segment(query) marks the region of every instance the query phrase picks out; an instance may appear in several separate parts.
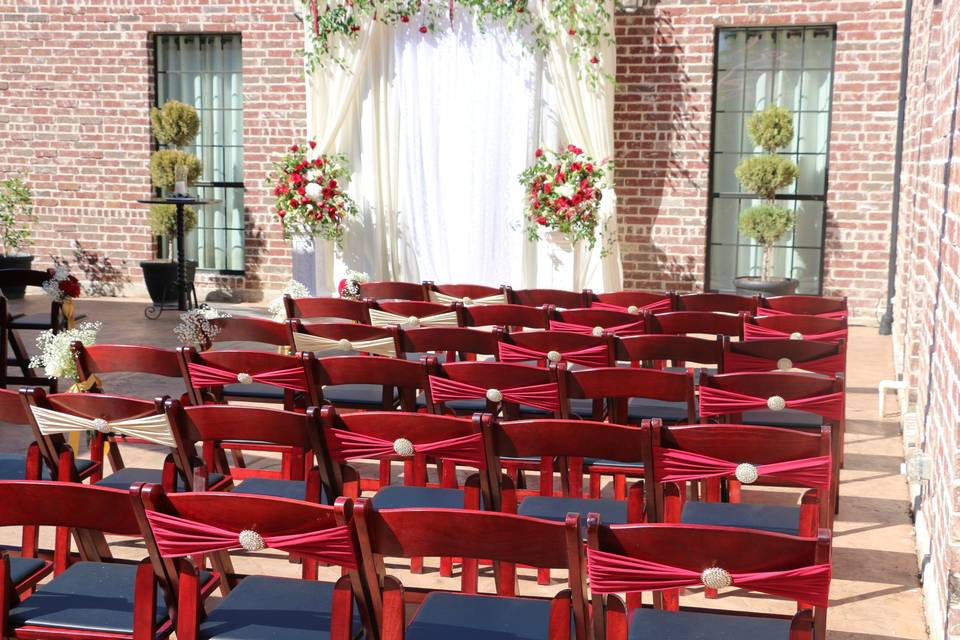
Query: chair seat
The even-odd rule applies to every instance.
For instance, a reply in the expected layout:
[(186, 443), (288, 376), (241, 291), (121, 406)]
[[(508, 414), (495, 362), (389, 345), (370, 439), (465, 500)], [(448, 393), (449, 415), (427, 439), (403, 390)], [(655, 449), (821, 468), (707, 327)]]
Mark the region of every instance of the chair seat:
[[(85, 562), (78, 562), (43, 586), (10, 611), (10, 627), (17, 628), (25, 625), (125, 634), (131, 635), (133, 631), (133, 617), (136, 565), (130, 564)], [(155, 623), (161, 624), (167, 615), (167, 609), (161, 592), (157, 586), (155, 617)]]
[(15, 586), (44, 569), (52, 569), (52, 565), (42, 560), (34, 558), (25, 558), (14, 556), (8, 556), (9, 562), (11, 581)]
[[(23, 454), (9, 453), (0, 454), (0, 480), (22, 480), (26, 479), (26, 456)], [(77, 459), (75, 462), (78, 472), (82, 474), (94, 464), (91, 460)], [(50, 471), (46, 465), (41, 463), (42, 479), (47, 480), (52, 479)]]
[[(700, 376), (705, 373), (711, 375), (716, 375), (717, 371), (717, 367), (693, 367), (694, 386), (699, 386)], [(664, 371), (676, 373), (685, 373), (689, 370), (685, 367), (665, 367)]]
[(545, 640), (549, 637), (551, 602), (545, 599), (530, 599), (454, 593), (432, 592), (425, 598), (406, 630), (405, 637), (409, 640)]
[(594, 403), (593, 399), (585, 398), (571, 398), (568, 404), (571, 417), (588, 420), (593, 418), (593, 407)]
[(781, 411), (763, 410), (743, 412), (743, 424), (785, 427), (800, 427), (815, 428), (823, 425), (823, 418), (817, 414), (790, 409), (785, 409)]
[(247, 385), (239, 384), (224, 385), (222, 394), (226, 397), (247, 397), (282, 401), (284, 398), (284, 390), (281, 388), (260, 383), (255, 383)]
[[(459, 414), (469, 414), (486, 411), (486, 401), (482, 399), (469, 399), (465, 400), (458, 400), (448, 401), (443, 404), (452, 411)], [(422, 393), (417, 396), (416, 402), (418, 407), (426, 407), (426, 397)]]
[(641, 398), (630, 398), (628, 402), (628, 418), (632, 421), (646, 419), (659, 418), (666, 422), (681, 422), (688, 421), (688, 414), (686, 402), (672, 402)]
[(681, 522), (685, 524), (693, 524), (734, 527), (759, 530), (798, 536), (800, 515), (799, 507), (736, 503), (704, 502), (685, 502), (681, 515)]
[[(302, 481), (274, 479), (268, 478), (251, 478), (242, 481), (233, 489), (233, 493), (278, 497), (300, 500), (304, 500), (306, 496), (306, 482)], [(326, 503), (326, 497), (321, 489), (321, 501)]]
[[(149, 483), (160, 484), (162, 480), (162, 470), (125, 467), (103, 478), (95, 485), (106, 487), (127, 490), (133, 483)], [(208, 473), (208, 486), (213, 486), (222, 480), (224, 476), (218, 473)], [(189, 490), (181, 476), (177, 473), (176, 480), (176, 491), (180, 492)]]
[[(13, 329), (18, 330), (46, 330), (51, 328), (51, 314), (49, 310), (45, 312), (26, 314), (14, 317), (9, 326)], [(86, 314), (76, 314), (75, 321), (79, 322), (87, 317)]]
[(448, 488), (422, 487), (391, 485), (380, 488), (371, 500), (373, 505), (376, 509), (411, 508), (431, 508), (464, 509), (464, 491), (460, 489)]
[(763, 640), (789, 640), (791, 621), (787, 619), (761, 618), (742, 615), (733, 615), (680, 611), (666, 611), (647, 608), (637, 608), (630, 617), (628, 637), (631, 640), (645, 640), (649, 638), (660, 640)]
[(517, 509), (519, 515), (554, 521), (563, 522), (568, 513), (581, 513), (581, 533), (585, 535), (586, 527), (586, 521), (588, 513), (598, 513), (603, 524), (623, 524), (628, 522), (627, 501), (608, 499), (599, 499), (544, 496), (530, 496), (523, 499)]
[[(332, 615), (333, 583), (263, 576), (251, 576), (242, 580), (199, 625), (199, 638), (206, 640), (319, 640), (330, 637), (329, 633)], [(355, 636), (361, 628), (359, 611), (354, 603), (353, 619)]]
[[(323, 398), (333, 404), (353, 405), (382, 406), (383, 402), (383, 387), (378, 385), (360, 384), (344, 384), (327, 386), (323, 388)], [(399, 400), (395, 388), (393, 394), (394, 401)]]

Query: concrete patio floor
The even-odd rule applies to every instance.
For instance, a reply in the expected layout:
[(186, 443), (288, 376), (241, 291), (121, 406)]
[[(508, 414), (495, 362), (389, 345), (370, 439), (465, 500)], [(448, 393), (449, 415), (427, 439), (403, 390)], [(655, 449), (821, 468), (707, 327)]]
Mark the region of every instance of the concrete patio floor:
[[(876, 419), (876, 389), (880, 380), (893, 377), (890, 339), (878, 336), (875, 328), (855, 327), (851, 329), (848, 378), (846, 464), (841, 474), (841, 510), (835, 525), (833, 578), (828, 623), (830, 640), (926, 639), (926, 634), (905, 478), (899, 473), (903, 455), (897, 418)], [(104, 323), (98, 342), (142, 344), (170, 347), (178, 344), (172, 330), (177, 321), (177, 312), (167, 312), (157, 321), (143, 318), (144, 301), (91, 299), (79, 301), (78, 311)], [(112, 393), (142, 397), (182, 394), (182, 385), (143, 376), (104, 376), (104, 387)], [(789, 612), (788, 603), (742, 596), (734, 589), (715, 600), (706, 600), (693, 589), (684, 596), (684, 603), (721, 608), (740, 608)], [(298, 567), (269, 552), (242, 557), (235, 562), (238, 571), (290, 576), (298, 575)], [(436, 563), (428, 561), (424, 575), (412, 576), (402, 561), (388, 563), (389, 568), (407, 584), (457, 589), (458, 581), (437, 576)], [(156, 448), (123, 446), (126, 465), (157, 468), (162, 456)], [(7, 426), (0, 431), (0, 452), (23, 451), (31, 439), (27, 430)], [(521, 594), (547, 594), (563, 587), (562, 575), (554, 571), (554, 585), (538, 588), (530, 572), (522, 572)], [(142, 545), (128, 540), (117, 540), (112, 543), (118, 557), (143, 557)], [(751, 489), (744, 500), (781, 502), (794, 499), (779, 492)], [(263, 307), (215, 305), (235, 315), (266, 315)], [(31, 297), (14, 308), (38, 309), (47, 303), (44, 297)], [(19, 532), (0, 528), (0, 543), (17, 543)], [(489, 591), (492, 581), (486, 576), (480, 587)], [(49, 548), (52, 536), (45, 534), (41, 542)], [(24, 337), (29, 349), (33, 347), (33, 337)], [(335, 570), (324, 570), (325, 577), (335, 577)], [(263, 459), (258, 464), (274, 464), (275, 460)]]

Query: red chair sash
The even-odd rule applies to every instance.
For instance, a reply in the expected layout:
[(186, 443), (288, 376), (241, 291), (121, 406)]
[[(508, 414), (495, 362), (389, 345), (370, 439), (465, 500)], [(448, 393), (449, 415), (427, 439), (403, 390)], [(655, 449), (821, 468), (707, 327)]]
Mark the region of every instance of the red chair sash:
[[(662, 590), (688, 587), (702, 584), (700, 572), (588, 548), (587, 559), (590, 590), (597, 594)], [(732, 586), (787, 598), (821, 607), (827, 607), (831, 574), (831, 564), (817, 564), (790, 570), (752, 573), (731, 573)]]
[(810, 316), (822, 318), (835, 319), (846, 319), (849, 314), (845, 311), (838, 311), (815, 314), (798, 314), (786, 311), (770, 308), (761, 307), (757, 309), (756, 315), (759, 317), (766, 316), (777, 316), (810, 317)]
[[(547, 384), (508, 388), (496, 388), (501, 393), (503, 401), (530, 406), (555, 413), (560, 411), (559, 387), (555, 382)], [(435, 376), (429, 376), (428, 380), (433, 402), (440, 402), (486, 398), (488, 389), (465, 383)]]
[[(394, 448), (394, 441), (383, 439), (368, 435), (341, 429), (331, 429), (326, 432), (331, 456), (337, 460), (370, 459), (391, 459), (399, 457)], [(480, 433), (445, 440), (414, 444), (414, 453), (427, 454), (454, 462), (485, 469), (482, 438)]]
[[(654, 461), (660, 483), (689, 481), (708, 478), (733, 476), (739, 464), (700, 454), (675, 449), (654, 447)], [(825, 489), (829, 487), (831, 472), (831, 456), (821, 456), (755, 466), (760, 477), (766, 477), (807, 487)]]
[[(641, 310), (649, 310), (653, 312), (666, 312), (672, 310), (672, 303), (669, 297), (644, 305), (636, 307)], [(627, 312), (629, 307), (620, 305), (600, 302), (594, 302), (589, 306), (592, 308), (610, 310), (623, 312)]]
[[(182, 557), (219, 551), (239, 550), (243, 548), (239, 540), (240, 532), (223, 529), (210, 525), (162, 513), (148, 510), (146, 516), (161, 555), (166, 558)], [(311, 557), (322, 561), (350, 568), (357, 568), (357, 560), (349, 529), (346, 525), (326, 529), (287, 535), (261, 535), (266, 547)]]
[[(302, 366), (293, 368), (249, 374), (252, 381), (272, 386), (304, 392), (308, 391), (306, 379)], [(188, 368), (192, 384), (195, 388), (199, 387), (237, 384), (239, 373), (195, 363), (189, 363)]]
[[(724, 355), (724, 372), (728, 373), (743, 372), (766, 372), (778, 370), (777, 360), (733, 352)], [(828, 376), (832, 376), (845, 370), (845, 358), (843, 354), (836, 354), (821, 358), (799, 362), (793, 361), (794, 368), (800, 369)]]
[[(749, 340), (772, 339), (787, 339), (791, 338), (792, 332), (785, 332), (749, 323), (744, 323), (744, 339)], [(816, 334), (802, 334), (803, 339), (813, 341), (836, 342), (841, 339), (845, 340), (849, 337), (847, 328), (838, 330)]]
[[(603, 367), (609, 365), (609, 355), (607, 346), (600, 345), (575, 351), (559, 352), (561, 362), (567, 362), (589, 367)], [(500, 362), (522, 362), (532, 360), (547, 361), (547, 353), (508, 343), (500, 342), (498, 348)]]
[[(603, 327), (604, 332), (625, 336), (636, 335), (640, 335), (644, 333), (644, 323), (642, 319), (635, 322), (612, 326), (607, 327)], [(596, 326), (590, 326), (574, 323), (551, 320), (549, 329), (553, 330), (583, 334), (592, 335)]]
[[(750, 411), (768, 409), (768, 398), (748, 395), (710, 387), (701, 386), (699, 396), (700, 417), (705, 417)], [(790, 400), (785, 400), (785, 408), (798, 410), (816, 414), (830, 420), (841, 420), (843, 416), (843, 392), (834, 392), (827, 394), (812, 396)]]

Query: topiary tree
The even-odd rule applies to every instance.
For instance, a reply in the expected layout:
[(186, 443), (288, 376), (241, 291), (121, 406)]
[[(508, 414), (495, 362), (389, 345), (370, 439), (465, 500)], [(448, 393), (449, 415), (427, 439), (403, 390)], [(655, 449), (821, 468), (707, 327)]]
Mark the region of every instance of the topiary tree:
[[(176, 205), (159, 204), (150, 206), (149, 221), (151, 232), (154, 235), (163, 237), (167, 244), (167, 254), (170, 260), (174, 260), (174, 240), (176, 236)], [(184, 209), (183, 217), (184, 233), (188, 233), (196, 227), (197, 221), (196, 211), (187, 205)]]
[(743, 160), (736, 168), (735, 174), (745, 190), (759, 195), (765, 202), (741, 213), (738, 225), (740, 232), (758, 242), (763, 248), (762, 274), (765, 281), (773, 278), (773, 245), (794, 225), (794, 214), (774, 201), (776, 193), (793, 182), (799, 174), (798, 166), (790, 160), (776, 154), (777, 149), (788, 146), (794, 136), (792, 113), (788, 109), (772, 105), (752, 115), (748, 120), (747, 126), (750, 139), (764, 150), (764, 154)]
[(202, 173), (202, 165), (195, 155), (184, 152), (182, 148), (189, 145), (195, 138), (199, 130), (200, 122), (196, 109), (192, 106), (181, 102), (171, 100), (159, 108), (152, 108), (150, 116), (153, 134), (159, 143), (171, 147), (157, 151), (151, 156), (150, 168), (153, 185), (158, 188), (169, 190), (175, 186), (177, 166), (182, 166), (186, 174), (187, 184), (193, 185)]

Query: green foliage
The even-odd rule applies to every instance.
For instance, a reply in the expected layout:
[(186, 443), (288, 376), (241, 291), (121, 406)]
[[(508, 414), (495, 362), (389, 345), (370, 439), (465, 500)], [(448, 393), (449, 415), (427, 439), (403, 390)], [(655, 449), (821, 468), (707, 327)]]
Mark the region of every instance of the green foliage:
[(735, 175), (747, 192), (755, 193), (767, 200), (773, 200), (779, 190), (791, 184), (799, 174), (798, 166), (787, 158), (772, 154), (765, 154), (744, 159), (736, 168)]
[(185, 164), (188, 169), (188, 184), (193, 185), (202, 173), (202, 166), (200, 160), (195, 156), (179, 150), (171, 149), (166, 149), (152, 153), (150, 164), (150, 171), (153, 185), (158, 188), (173, 189), (175, 181), (175, 167), (179, 164)]
[(771, 246), (794, 225), (794, 214), (782, 206), (771, 204), (763, 204), (751, 208), (741, 213), (738, 226), (741, 233), (755, 240), (760, 244), (766, 247)]
[[(153, 205), (150, 207), (149, 220), (150, 228), (153, 235), (169, 238), (175, 237), (176, 233), (176, 205)], [(184, 208), (184, 233), (188, 233), (196, 227), (197, 221), (196, 211), (191, 207), (188, 206)]]
[(15, 253), (31, 244), (29, 225), (22, 223), (36, 222), (37, 218), (33, 212), (33, 203), (31, 190), (20, 176), (12, 176), (0, 182), (0, 240), (2, 240), (3, 252), (8, 255)]
[(194, 107), (181, 102), (170, 100), (160, 108), (152, 107), (150, 116), (152, 129), (154, 136), (160, 144), (169, 145), (179, 148), (187, 146), (193, 142), (199, 130), (200, 124), (198, 113)]
[(751, 115), (747, 123), (748, 133), (754, 144), (761, 147), (768, 153), (774, 153), (777, 149), (788, 146), (793, 139), (794, 131), (792, 114), (787, 108), (772, 105)]

